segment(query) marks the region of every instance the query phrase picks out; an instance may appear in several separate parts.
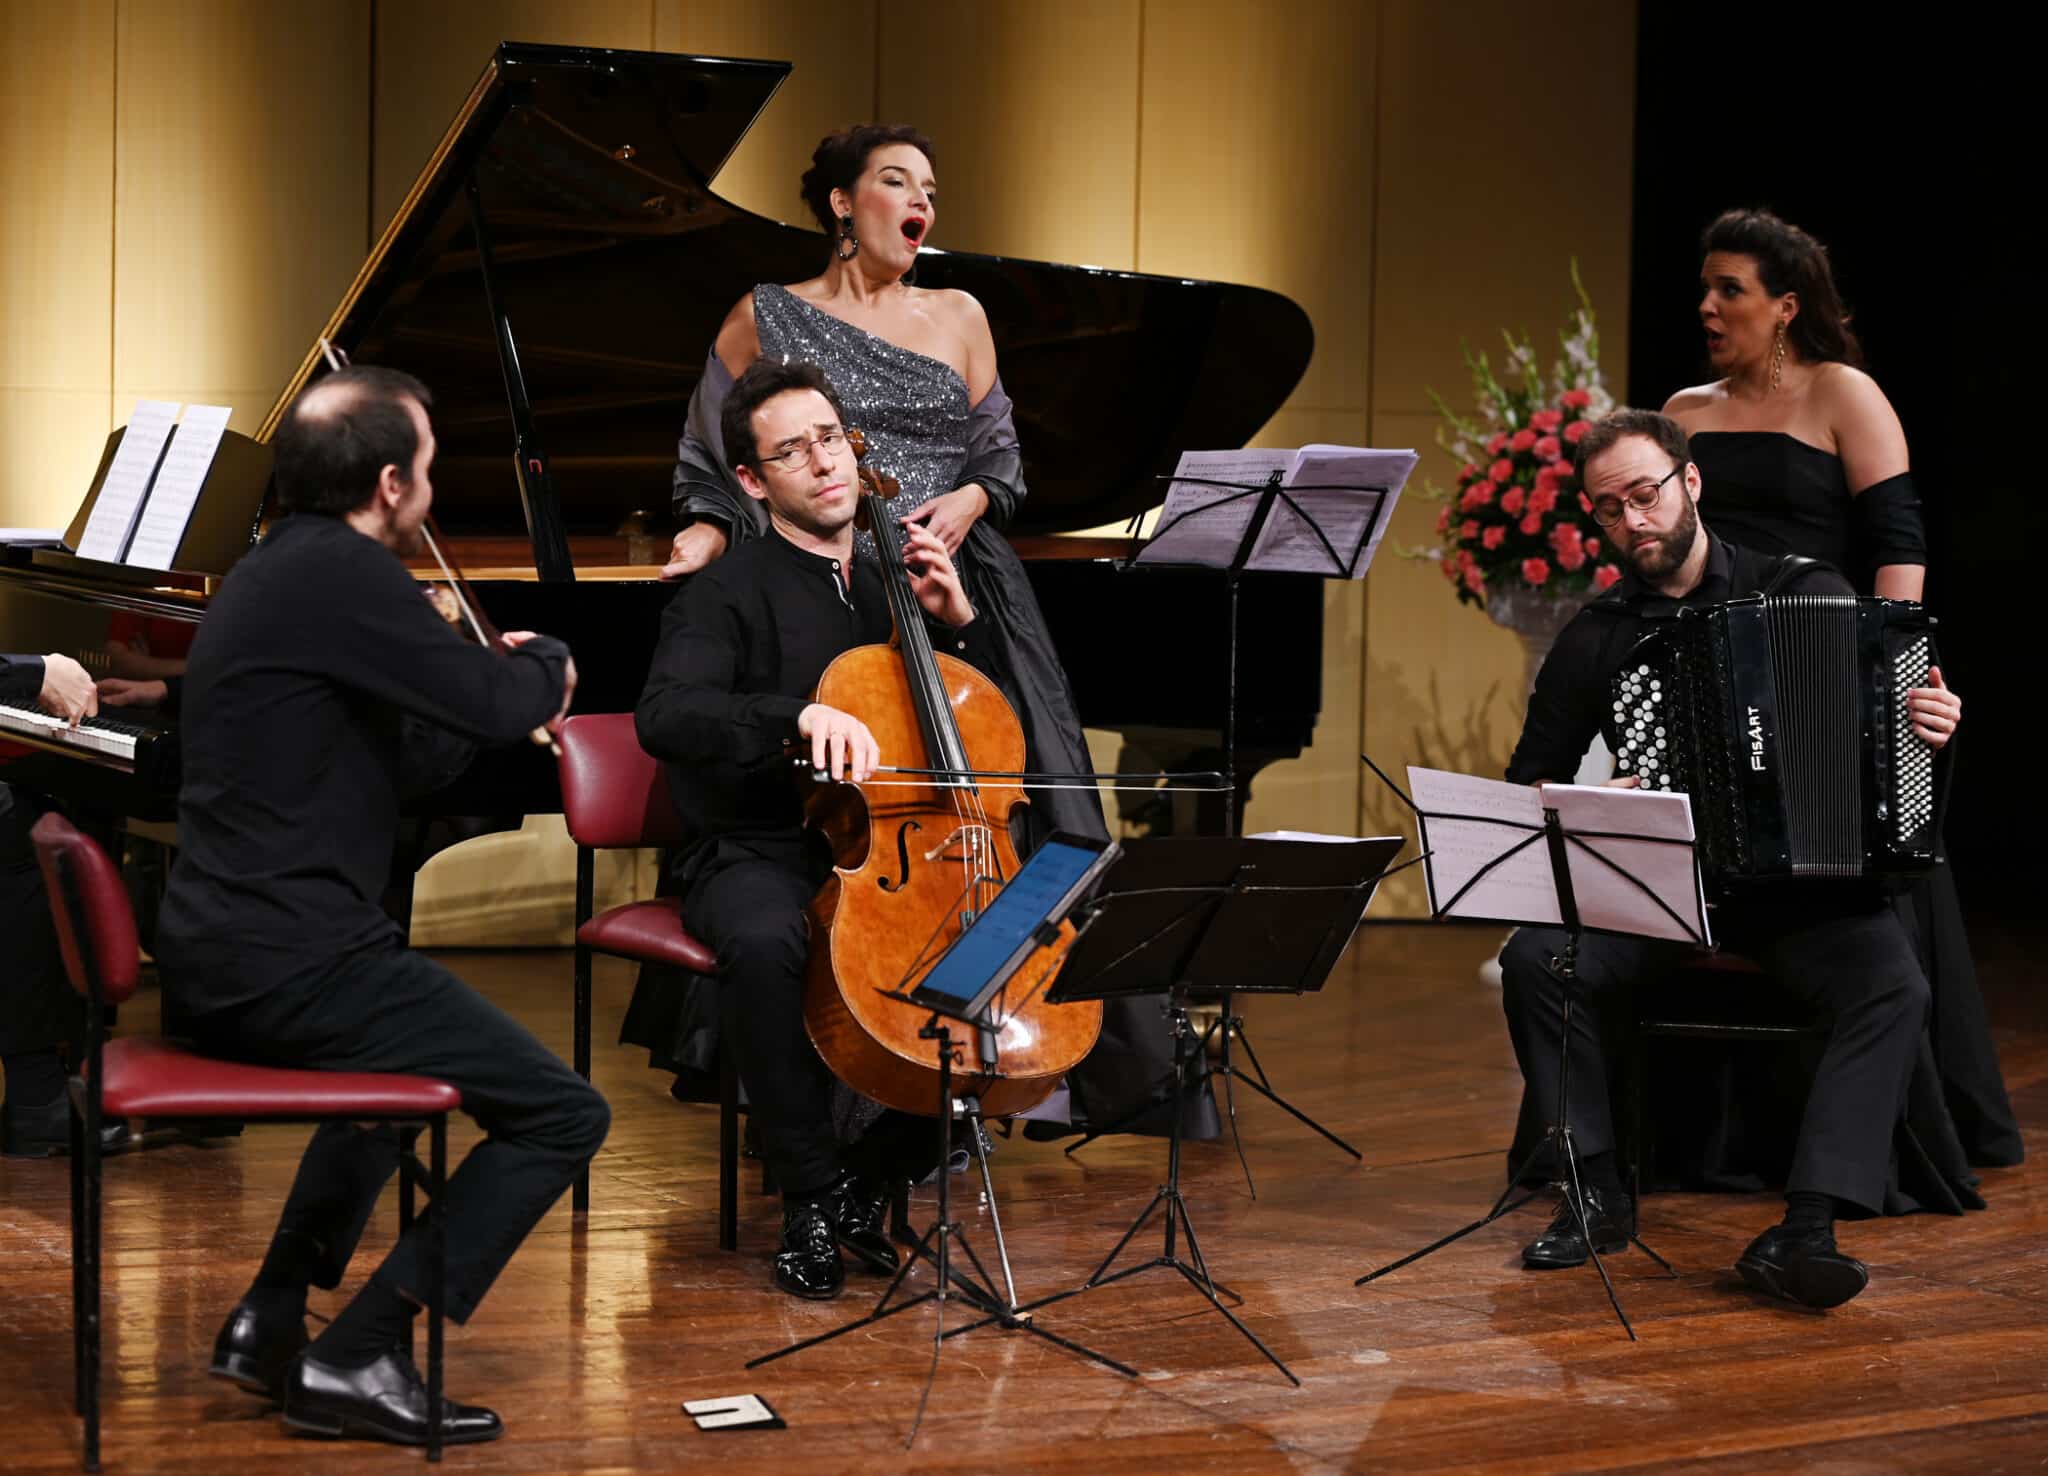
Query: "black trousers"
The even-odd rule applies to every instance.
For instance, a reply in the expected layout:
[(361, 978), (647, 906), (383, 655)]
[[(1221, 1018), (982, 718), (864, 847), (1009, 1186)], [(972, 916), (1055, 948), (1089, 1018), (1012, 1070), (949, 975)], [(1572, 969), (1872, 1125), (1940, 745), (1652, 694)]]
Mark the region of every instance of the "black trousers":
[[(230, 1058), (284, 1067), (421, 1074), (459, 1087), (464, 1109), (488, 1134), (450, 1175), (439, 1206), (447, 1254), (447, 1317), (465, 1322), (524, 1239), (602, 1145), (610, 1123), (604, 1098), (532, 1034), (433, 961), (409, 950), (393, 949), (342, 961), (319, 977), (293, 982), (242, 1005), (190, 1017), (188, 1026), (200, 1050)], [(277, 1229), (310, 1238), (323, 1249), (315, 1285), (338, 1286), (381, 1190), (397, 1167), (396, 1131), (333, 1123), (317, 1128), (306, 1150)], [(418, 1226), (392, 1249), (373, 1279), (418, 1301), (423, 1299), (422, 1237)]]
[(808, 908), (820, 883), (807, 868), (763, 859), (740, 859), (707, 871), (692, 880), (683, 902), (690, 931), (717, 952), (720, 1035), (745, 1088), (765, 1160), (785, 1195), (800, 1197), (826, 1189), (844, 1168), (876, 1178), (919, 1177), (938, 1161), (936, 1119), (887, 1111), (854, 1144), (840, 1146), (832, 1119), (833, 1077), (808, 1037), (803, 1018), (803, 980), (809, 946)]
[[(1828, 1037), (1804, 1110), (1786, 1189), (1824, 1192), (1874, 1215), (1882, 1213), (1894, 1130), (1929, 1005), (1929, 990), (1912, 945), (1893, 911), (1873, 898), (1844, 900), (1824, 891), (1722, 907), (1715, 928), (1725, 945), (1754, 959), (1828, 1026)], [(1587, 934), (1578, 953), (1570, 1059), (1569, 1120), (1579, 1152), (1589, 1155), (1615, 1148), (1607, 1044), (1621, 1037), (1636, 990), (1652, 984), (1688, 951), (1684, 944)], [(1525, 928), (1517, 931), (1502, 954), (1503, 1003), (1517, 1059), (1543, 1122), (1554, 1122), (1558, 1106), (1563, 984), (1553, 962), (1565, 952), (1562, 930)]]
[(54, 1048), (75, 1042), (82, 1028), (82, 1004), (65, 977), (50, 905), (29, 832), (46, 807), (37, 794), (11, 785), (0, 784), (0, 1056)]

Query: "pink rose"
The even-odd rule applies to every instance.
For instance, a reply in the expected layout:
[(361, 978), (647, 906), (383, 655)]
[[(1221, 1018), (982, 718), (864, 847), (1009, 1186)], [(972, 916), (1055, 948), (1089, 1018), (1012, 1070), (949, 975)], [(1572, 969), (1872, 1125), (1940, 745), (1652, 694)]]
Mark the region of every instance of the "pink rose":
[(1461, 570), (1469, 571), (1476, 567), (1476, 562), (1473, 555), (1469, 549), (1460, 549), (1457, 555), (1457, 561)]
[(1441, 509), (1436, 525), (1436, 532), (1439, 537), (1443, 536), (1448, 532), (1453, 512), (1452, 508), (1447, 504)]
[(1560, 523), (1552, 527), (1547, 539), (1549, 546), (1561, 555), (1568, 547), (1574, 551), (1578, 551), (1580, 539), (1576, 529), (1566, 524)]
[(1519, 517), (1522, 513), (1526, 494), (1520, 486), (1508, 488), (1499, 501), (1501, 510), (1510, 517)]
[(1548, 514), (1556, 508), (1558, 495), (1554, 485), (1539, 487), (1532, 492), (1528, 500), (1528, 511), (1540, 514)]
[(1447, 580), (1455, 584), (1459, 581), (1460, 572), (1454, 559), (1446, 558), (1440, 562), (1440, 568)]
[(1486, 449), (1491, 456), (1499, 456), (1507, 446), (1509, 441), (1508, 435), (1504, 432), (1496, 435), (1488, 441)]
[(1547, 463), (1557, 461), (1562, 455), (1562, 446), (1560, 440), (1554, 435), (1546, 434), (1536, 441), (1534, 448), (1535, 455), (1541, 460)]
[(1468, 482), (1479, 475), (1478, 469), (1473, 464), (1467, 463), (1461, 467), (1458, 479), (1462, 482)]
[(1508, 459), (1502, 458), (1494, 461), (1488, 469), (1488, 476), (1495, 482), (1504, 484), (1510, 481), (1513, 475), (1513, 464)]
[(1475, 568), (1468, 568), (1464, 571), (1463, 578), (1465, 587), (1473, 593), (1483, 597), (1485, 590), (1485, 583), (1484, 576)]
[(1513, 451), (1519, 453), (1528, 451), (1535, 445), (1538, 438), (1536, 432), (1526, 427), (1515, 432), (1510, 440), (1509, 444)]
[(1481, 528), (1476, 520), (1468, 519), (1461, 524), (1459, 536), (1462, 541), (1469, 541), (1478, 536)]
[(1583, 540), (1582, 546), (1584, 554), (1589, 558), (1597, 557), (1601, 549), (1600, 539), (1587, 535)]
[(1531, 586), (1539, 586), (1546, 582), (1550, 574), (1550, 567), (1546, 561), (1540, 558), (1529, 558), (1524, 561), (1521, 567), (1522, 578)]
[(1489, 550), (1498, 549), (1505, 539), (1507, 530), (1504, 524), (1495, 524), (1485, 529), (1482, 538), (1482, 545)]
[(1560, 479), (1560, 475), (1555, 465), (1539, 467), (1533, 480), (1533, 487), (1538, 490), (1556, 488)]
[(1530, 422), (1531, 427), (1540, 433), (1548, 434), (1557, 431), (1563, 422), (1563, 414), (1558, 410), (1549, 408), (1533, 412)]
[(1621, 573), (1617, 566), (1610, 564), (1601, 564), (1595, 571), (1593, 578), (1593, 587), (1602, 592), (1620, 581)]
[(1491, 481), (1484, 480), (1471, 484), (1465, 491), (1460, 500), (1460, 510), (1470, 513), (1493, 502), (1495, 486)]
[(1568, 545), (1558, 550), (1558, 562), (1561, 569), (1566, 572), (1575, 572), (1585, 564), (1585, 556), (1576, 545)]
[(1581, 491), (1578, 495), (1578, 500), (1583, 512), (1590, 515), (1593, 509), (1591, 500), (1585, 492)]
[(1563, 433), (1563, 440), (1575, 446), (1580, 442), (1590, 427), (1588, 422), (1581, 420), (1575, 420), (1565, 426)]
[(1541, 532), (1543, 519), (1541, 515), (1536, 513), (1530, 513), (1522, 519), (1519, 525), (1520, 531), (1526, 536), (1538, 536)]
[(1561, 398), (1561, 404), (1566, 408), (1576, 410), (1586, 408), (1590, 403), (1591, 396), (1587, 390), (1575, 388), (1564, 393)]

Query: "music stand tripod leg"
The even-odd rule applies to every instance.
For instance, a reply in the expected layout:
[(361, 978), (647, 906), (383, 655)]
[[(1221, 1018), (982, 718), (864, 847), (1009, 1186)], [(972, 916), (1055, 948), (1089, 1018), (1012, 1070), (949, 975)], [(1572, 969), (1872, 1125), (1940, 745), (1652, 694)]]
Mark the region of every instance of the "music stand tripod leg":
[[(1224, 998), (1223, 1041), (1223, 1063), (1218, 1073), (1225, 1076), (1227, 1082), (1241, 1076), (1249, 1087), (1356, 1160), (1362, 1161), (1362, 1152), (1280, 1096), (1273, 1088), (1242, 1025), (1242, 1019), (1233, 1014), (1230, 996)], [(1255, 1077), (1238, 1072), (1230, 1062), (1231, 1041), (1234, 1035), (1256, 1073)]]

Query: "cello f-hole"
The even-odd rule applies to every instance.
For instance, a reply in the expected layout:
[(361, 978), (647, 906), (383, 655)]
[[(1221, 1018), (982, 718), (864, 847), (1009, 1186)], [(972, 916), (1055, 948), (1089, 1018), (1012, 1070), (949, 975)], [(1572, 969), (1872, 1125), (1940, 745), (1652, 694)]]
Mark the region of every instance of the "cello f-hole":
[(882, 890), (894, 893), (906, 884), (910, 865), (908, 833), (922, 829), (921, 823), (914, 820), (904, 822), (899, 828), (897, 838), (901, 877), (892, 883), (886, 875), (877, 879)]

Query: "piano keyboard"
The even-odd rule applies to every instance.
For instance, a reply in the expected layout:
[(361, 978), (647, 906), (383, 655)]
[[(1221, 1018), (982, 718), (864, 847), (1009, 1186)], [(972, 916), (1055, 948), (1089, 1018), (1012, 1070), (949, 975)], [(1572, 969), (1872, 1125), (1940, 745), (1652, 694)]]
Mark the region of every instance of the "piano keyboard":
[(0, 703), (0, 732), (12, 733), (100, 753), (133, 763), (139, 741), (153, 730), (147, 726), (104, 716), (84, 718), (75, 730), (63, 720), (36, 709)]

